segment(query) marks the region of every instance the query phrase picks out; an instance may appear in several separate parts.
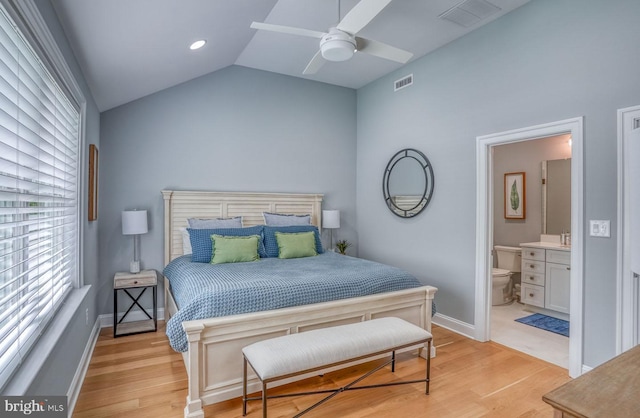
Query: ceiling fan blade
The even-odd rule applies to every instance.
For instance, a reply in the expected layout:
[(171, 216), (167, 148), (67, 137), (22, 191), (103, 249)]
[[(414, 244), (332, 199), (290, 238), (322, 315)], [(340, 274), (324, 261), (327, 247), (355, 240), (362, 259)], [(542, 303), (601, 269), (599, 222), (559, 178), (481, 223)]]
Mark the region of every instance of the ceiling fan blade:
[(338, 29), (353, 35), (357, 34), (362, 29), (382, 11), (392, 0), (362, 0), (348, 12), (337, 26)]
[(269, 31), (282, 33), (296, 35), (321, 39), (326, 33), (317, 31), (300, 28), (278, 25), (271, 24), (259, 22), (251, 22), (253, 23), (249, 26), (253, 29), (265, 30)]
[(322, 56), (321, 51), (318, 51), (311, 60), (303, 72), (304, 75), (314, 74), (324, 65), (325, 61), (325, 60)]
[(404, 64), (413, 57), (413, 53), (379, 42), (360, 37), (356, 37), (357, 47), (357, 51), (365, 53)]

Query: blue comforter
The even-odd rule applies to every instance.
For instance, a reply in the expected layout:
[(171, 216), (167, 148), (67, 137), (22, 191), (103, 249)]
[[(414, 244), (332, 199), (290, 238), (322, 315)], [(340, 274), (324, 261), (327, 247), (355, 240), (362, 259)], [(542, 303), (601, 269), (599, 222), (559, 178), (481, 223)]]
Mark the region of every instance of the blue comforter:
[(422, 285), (415, 277), (400, 269), (379, 263), (337, 254), (332, 252), (327, 252), (317, 256), (294, 259), (265, 258), (252, 262), (221, 264), (191, 263), (189, 255), (179, 257), (168, 264), (163, 273), (169, 279), (173, 295), (179, 310), (167, 323), (166, 332), (175, 351), (187, 351), (188, 345), (185, 332), (180, 324), (184, 321), (270, 310), (362, 296), (417, 287)]

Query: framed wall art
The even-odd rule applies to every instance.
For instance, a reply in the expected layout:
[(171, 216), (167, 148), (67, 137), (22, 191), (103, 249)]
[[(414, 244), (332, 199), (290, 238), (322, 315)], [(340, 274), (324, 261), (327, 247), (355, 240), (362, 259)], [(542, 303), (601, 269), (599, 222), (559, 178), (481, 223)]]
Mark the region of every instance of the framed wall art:
[(526, 201), (525, 178), (525, 172), (504, 173), (504, 215), (505, 219), (525, 219), (526, 215)]
[(98, 149), (93, 143), (89, 147), (89, 170), (88, 193), (88, 220), (93, 221), (97, 220), (98, 214)]

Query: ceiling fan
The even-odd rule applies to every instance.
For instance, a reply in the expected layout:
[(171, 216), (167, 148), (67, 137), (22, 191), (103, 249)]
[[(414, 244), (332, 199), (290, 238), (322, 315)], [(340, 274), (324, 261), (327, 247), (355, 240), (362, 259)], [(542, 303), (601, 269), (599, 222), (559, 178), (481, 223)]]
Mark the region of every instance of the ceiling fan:
[(362, 0), (353, 7), (335, 27), (331, 27), (326, 33), (307, 29), (257, 22), (253, 22), (249, 27), (256, 29), (310, 37), (320, 39), (319, 50), (313, 57), (304, 70), (302, 74), (314, 74), (323, 66), (326, 61), (345, 61), (351, 58), (356, 51), (405, 64), (412, 57), (413, 53), (380, 42), (356, 36), (357, 33), (361, 30), (383, 10), (392, 0)]

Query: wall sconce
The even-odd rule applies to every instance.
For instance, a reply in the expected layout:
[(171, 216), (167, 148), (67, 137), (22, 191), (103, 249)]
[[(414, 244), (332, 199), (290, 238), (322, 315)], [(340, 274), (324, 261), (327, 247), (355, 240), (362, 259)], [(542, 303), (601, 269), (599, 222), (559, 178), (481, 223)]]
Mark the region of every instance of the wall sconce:
[(141, 210), (139, 211), (135, 210), (133, 211), (122, 211), (122, 235), (133, 235), (134, 251), (133, 259), (130, 263), (130, 273), (140, 273), (139, 248), (140, 234), (144, 234), (148, 232), (147, 210)]
[(340, 210), (322, 210), (322, 227), (330, 230), (330, 250), (333, 250), (332, 230), (340, 228)]

